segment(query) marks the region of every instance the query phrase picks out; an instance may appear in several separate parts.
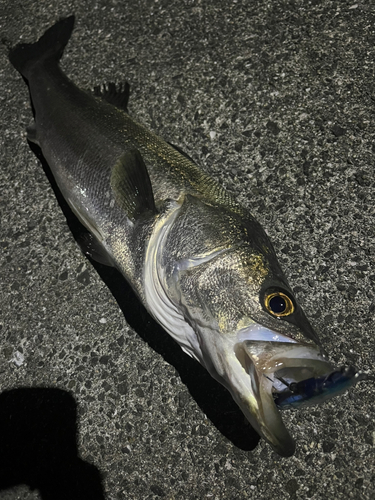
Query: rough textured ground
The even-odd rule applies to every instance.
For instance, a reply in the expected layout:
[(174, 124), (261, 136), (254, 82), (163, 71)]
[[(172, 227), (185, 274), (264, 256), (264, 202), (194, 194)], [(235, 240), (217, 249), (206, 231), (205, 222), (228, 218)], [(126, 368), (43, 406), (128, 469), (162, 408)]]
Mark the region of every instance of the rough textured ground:
[[(194, 363), (181, 354), (139, 306), (124, 283), (113, 273), (91, 265), (79, 250), (40, 163), (26, 142), (24, 131), (32, 118), (26, 85), (7, 61), (7, 47), (2, 43), (0, 71), (1, 84), (0, 253), (0, 385), (0, 499), (100, 498), (99, 470), (105, 499), (300, 499), (375, 499), (375, 435), (373, 382), (363, 383), (349, 393), (318, 407), (284, 414), (298, 445), (294, 458), (279, 459), (263, 441), (259, 443), (228, 396)], [(371, 2), (302, 0), (203, 1), (165, 0), (113, 1), (64, 0), (44, 2), (1, 0), (0, 35), (6, 44), (34, 40), (61, 15), (76, 13), (76, 28), (63, 60), (64, 69), (80, 87), (89, 88), (106, 81), (129, 81), (132, 89), (130, 112), (165, 138), (180, 146), (243, 202), (268, 230), (290, 281), (334, 362), (351, 363), (366, 371), (374, 367), (375, 257), (374, 158), (374, 79), (375, 11)]]

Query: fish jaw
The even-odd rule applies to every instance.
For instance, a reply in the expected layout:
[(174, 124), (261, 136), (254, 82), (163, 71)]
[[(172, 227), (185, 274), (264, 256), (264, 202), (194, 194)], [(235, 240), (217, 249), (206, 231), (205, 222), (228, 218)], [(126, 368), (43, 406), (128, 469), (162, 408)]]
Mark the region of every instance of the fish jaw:
[(277, 377), (279, 372), (283, 373), (286, 378), (299, 381), (311, 377), (318, 377), (333, 370), (332, 365), (316, 345), (299, 343), (290, 338), (276, 333), (255, 323), (246, 328), (241, 330), (231, 337), (223, 337), (207, 330), (201, 330), (200, 335), (202, 339), (201, 348), (205, 366), (212, 376), (227, 388), (245, 416), (252, 426), (272, 447), (280, 455), (286, 457), (293, 455), (295, 448), (295, 443), (284, 423), (280, 411), (274, 402), (274, 391), (281, 383)]

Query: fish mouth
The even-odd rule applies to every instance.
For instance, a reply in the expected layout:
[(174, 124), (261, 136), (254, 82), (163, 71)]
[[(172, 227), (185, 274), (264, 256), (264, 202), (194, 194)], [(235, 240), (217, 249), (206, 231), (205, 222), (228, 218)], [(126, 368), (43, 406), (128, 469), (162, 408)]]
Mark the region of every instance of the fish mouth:
[(234, 396), (241, 409), (253, 424), (256, 429), (271, 445), (276, 452), (283, 456), (292, 456), (295, 450), (295, 443), (284, 424), (275, 400), (279, 394), (285, 393), (307, 380), (317, 380), (328, 375), (333, 372), (334, 368), (320, 348), (316, 344), (298, 342), (292, 338), (275, 332), (259, 325), (255, 324), (238, 332), (235, 348), (236, 357), (250, 378), (252, 398), (251, 403), (243, 398)]

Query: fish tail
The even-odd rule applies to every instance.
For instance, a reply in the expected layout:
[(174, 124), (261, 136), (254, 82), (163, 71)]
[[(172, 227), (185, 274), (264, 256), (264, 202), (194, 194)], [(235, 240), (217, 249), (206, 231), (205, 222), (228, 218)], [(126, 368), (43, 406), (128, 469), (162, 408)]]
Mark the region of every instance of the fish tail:
[(37, 63), (44, 61), (58, 62), (62, 56), (65, 47), (69, 40), (73, 30), (74, 24), (74, 15), (61, 19), (55, 24), (47, 30), (37, 42), (30, 44), (19, 44), (9, 51), (9, 59), (12, 65), (27, 79), (29, 73), (32, 67)]

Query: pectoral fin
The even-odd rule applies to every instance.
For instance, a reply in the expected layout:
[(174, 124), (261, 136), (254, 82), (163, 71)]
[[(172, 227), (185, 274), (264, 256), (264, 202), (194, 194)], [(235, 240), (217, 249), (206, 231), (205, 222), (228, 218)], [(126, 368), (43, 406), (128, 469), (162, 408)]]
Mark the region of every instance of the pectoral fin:
[(155, 205), (151, 182), (146, 166), (138, 150), (132, 150), (123, 154), (116, 163), (113, 168), (110, 181), (112, 189), (114, 193), (116, 202), (126, 213), (129, 218), (133, 221), (148, 213), (156, 214), (157, 212)]

